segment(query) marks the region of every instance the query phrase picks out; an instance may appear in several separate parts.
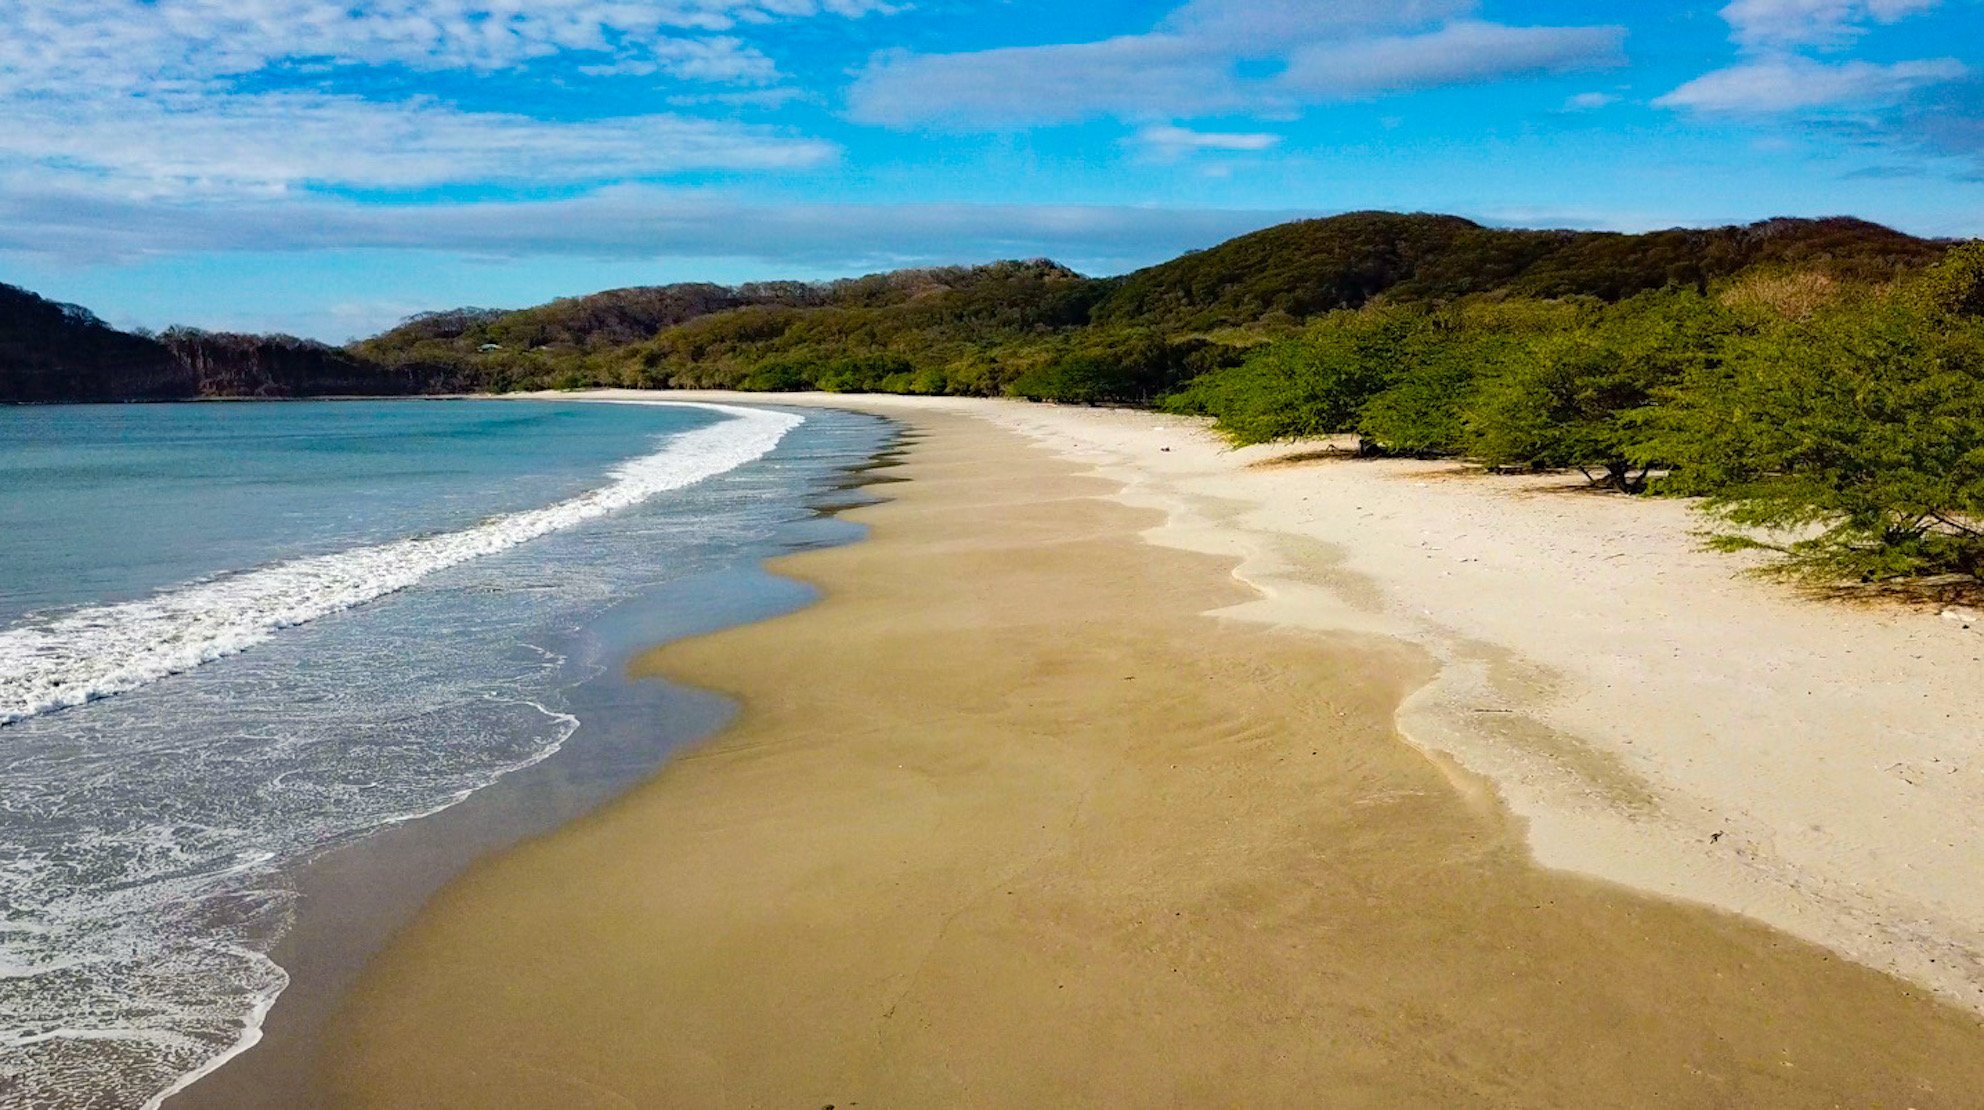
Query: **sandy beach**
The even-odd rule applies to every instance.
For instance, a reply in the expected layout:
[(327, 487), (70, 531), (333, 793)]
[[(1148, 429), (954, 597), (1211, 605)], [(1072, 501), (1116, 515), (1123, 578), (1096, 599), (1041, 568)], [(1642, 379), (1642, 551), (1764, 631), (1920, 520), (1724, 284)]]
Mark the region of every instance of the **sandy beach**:
[(1193, 422), (1141, 414), (994, 403), (995, 419), (1125, 485), (1117, 498), (1167, 514), (1151, 541), (1230, 555), (1261, 598), (1223, 615), (1284, 627), (1363, 630), (1403, 639), (1433, 654), (1439, 672), (1402, 707), (1400, 729), (1412, 742), (1485, 776), (1524, 823), (1531, 851), (1542, 864), (1742, 913), (1928, 987), (1961, 1005), (1984, 1013), (1984, 651), (1984, 624), (1966, 611), (1827, 601), (1741, 572), (1753, 563), (1702, 549), (1703, 522), (1686, 502), (1591, 493), (1578, 476), (1487, 476), (1455, 463), (1315, 459), (1313, 444), (1228, 450)]
[(1980, 847), (1975, 836), (1974, 634), (1933, 615), (1837, 610), (1732, 575), (1729, 561), (1693, 551), (1684, 506), (1562, 495), (1536, 482), (1484, 482), (1424, 464), (1270, 463), (1299, 449), (1228, 452), (1193, 423), (1158, 417), (997, 402), (825, 400), (894, 414), (914, 431), (886, 503), (855, 511), (871, 539), (775, 564), (825, 592), (811, 609), (659, 650), (642, 668), (739, 699), (738, 723), (622, 799), (576, 824), (481, 863), (443, 892), (367, 971), (327, 1034), (325, 1091), (352, 1106), (963, 1105), (1960, 1105), (1984, 1084), (1984, 1032), (1975, 1016)]

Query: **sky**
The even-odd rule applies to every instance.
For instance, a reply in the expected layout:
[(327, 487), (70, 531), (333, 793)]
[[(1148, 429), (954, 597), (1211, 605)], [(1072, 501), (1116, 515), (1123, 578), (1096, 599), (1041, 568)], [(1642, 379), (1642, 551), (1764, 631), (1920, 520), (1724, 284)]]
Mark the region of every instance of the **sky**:
[(1597, 4), (1557, 0), (0, 0), (0, 280), (88, 306), (117, 325), (283, 331), (341, 343), (420, 311), (464, 305), (516, 307), (612, 287), (691, 280), (821, 279), (907, 266), (1049, 256), (1091, 274), (1120, 273), (1287, 219), (1369, 208), (1457, 213), (1489, 224), (1630, 230), (1743, 222), (1776, 215), (1854, 214), (1927, 236), (1984, 236), (1984, 0), (1760, 0)]

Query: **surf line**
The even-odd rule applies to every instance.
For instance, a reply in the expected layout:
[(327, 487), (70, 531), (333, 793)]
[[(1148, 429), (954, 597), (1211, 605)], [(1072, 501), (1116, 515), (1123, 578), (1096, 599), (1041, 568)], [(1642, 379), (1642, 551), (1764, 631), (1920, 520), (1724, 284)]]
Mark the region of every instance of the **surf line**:
[(145, 599), (72, 611), (48, 621), (0, 631), (0, 726), (118, 694), (252, 648), (281, 631), (407, 588), (434, 573), (609, 514), (730, 471), (767, 455), (806, 417), (782, 410), (696, 402), (629, 400), (612, 403), (690, 408), (719, 412), (729, 419), (670, 437), (660, 451), (615, 465), (606, 485), (542, 508), (497, 515), (467, 529), (399, 540), (280, 563), (166, 590)]

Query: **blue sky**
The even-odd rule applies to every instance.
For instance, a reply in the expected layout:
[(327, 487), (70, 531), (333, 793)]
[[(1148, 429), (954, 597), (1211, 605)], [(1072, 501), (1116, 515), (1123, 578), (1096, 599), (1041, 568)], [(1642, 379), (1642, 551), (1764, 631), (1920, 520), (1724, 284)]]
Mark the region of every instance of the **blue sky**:
[(1092, 273), (1120, 272), (1283, 219), (1370, 207), (1451, 212), (1498, 224), (1630, 229), (1846, 212), (1932, 235), (1984, 236), (1984, 0), (1755, 0), (1597, 5), (1556, 0), (989, 0), (0, 0), (0, 279), (90, 306), (118, 324), (283, 330), (337, 341), (373, 332), (414, 311), (465, 304), (515, 306), (624, 284), (844, 275), (900, 266), (1048, 255)]

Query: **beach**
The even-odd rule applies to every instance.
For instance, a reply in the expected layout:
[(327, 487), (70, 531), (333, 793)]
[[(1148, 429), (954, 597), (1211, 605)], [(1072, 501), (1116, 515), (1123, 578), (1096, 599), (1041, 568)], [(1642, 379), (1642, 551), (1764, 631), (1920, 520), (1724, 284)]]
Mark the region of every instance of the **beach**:
[(34, 481), (0, 485), (0, 517), (34, 525), (0, 530), (0, 637), (0, 797), (0, 1105), (88, 1109), (155, 1105), (300, 1106), (322, 1019), (367, 958), (465, 864), (519, 840), (551, 830), (652, 775), (673, 748), (709, 736), (735, 708), (718, 696), (627, 676), (628, 659), (657, 644), (807, 605), (808, 587), (761, 571), (764, 558), (856, 538), (861, 529), (832, 519), (894, 427), (866, 415), (468, 400), (267, 405), (93, 406), (8, 412), (0, 468)]
[(407, 1110), (1356, 1107), (1984, 1110), (1984, 0), (1721, 0), (1692, 7), (1545, 2), (683, 0), (679, 2), (228, 4), (205, 0), (0, 0), (0, 152), (0, 875), (0, 1110)]
[[(593, 815), (475, 865), (435, 898), (368, 968), (325, 1033), (323, 1091), (348, 1106), (1123, 1104), (1959, 1105), (1984, 1079), (1965, 904), (1979, 886), (1965, 774), (1883, 774), (1884, 764), (1962, 756), (1969, 694), (1935, 671), (1976, 642), (1934, 614), (1840, 612), (1734, 576), (1727, 559), (1694, 552), (1683, 506), (1564, 495), (1534, 482), (1495, 485), (1432, 465), (1279, 460), (1300, 448), (1228, 452), (1194, 423), (1144, 414), (979, 402), (812, 398), (892, 415), (910, 431), (887, 501), (849, 514), (873, 531), (864, 543), (776, 560), (772, 569), (818, 587), (823, 600), (795, 614), (666, 646), (638, 670), (734, 697), (734, 725)], [(1851, 674), (1825, 671), (1836, 631), (1857, 654)]]

